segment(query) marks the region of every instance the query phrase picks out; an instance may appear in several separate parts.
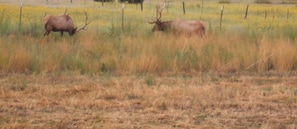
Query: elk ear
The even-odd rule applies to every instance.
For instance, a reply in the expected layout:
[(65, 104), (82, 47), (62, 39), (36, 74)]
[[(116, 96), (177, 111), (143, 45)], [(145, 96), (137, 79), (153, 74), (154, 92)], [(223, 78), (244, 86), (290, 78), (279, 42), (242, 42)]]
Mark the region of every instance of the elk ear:
[(147, 22), (150, 24), (155, 24), (157, 22), (152, 21)]

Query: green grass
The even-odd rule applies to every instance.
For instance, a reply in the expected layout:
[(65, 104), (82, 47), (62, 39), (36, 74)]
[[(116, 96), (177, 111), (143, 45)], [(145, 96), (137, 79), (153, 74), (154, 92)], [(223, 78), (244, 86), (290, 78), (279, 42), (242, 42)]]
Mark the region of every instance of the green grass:
[[(223, 4), (208, 2), (204, 2), (203, 15), (201, 6), (196, 6), (201, 3), (191, 1), (187, 7), (186, 15), (183, 15), (180, 3), (176, 2), (170, 3), (169, 8), (163, 11), (162, 20), (164, 21), (177, 18), (186, 19), (201, 19), (207, 23), (207, 36), (203, 39), (182, 37), (163, 33), (151, 33), (152, 25), (147, 23), (155, 18), (155, 7), (147, 2), (144, 6), (145, 10), (141, 12), (139, 6), (133, 5), (125, 5), (124, 26), (122, 26), (122, 15), (121, 4), (106, 4), (103, 8), (99, 5), (95, 5), (83, 7), (72, 7), (68, 8), (68, 12), (78, 27), (84, 25), (84, 11), (88, 12), (89, 19), (92, 21), (86, 31), (82, 31), (74, 36), (70, 37), (66, 34), (62, 37), (57, 33), (51, 33), (49, 36), (43, 37), (43, 27), (41, 23), (41, 19), (45, 12), (48, 14), (56, 14), (66, 11), (64, 7), (58, 8), (39, 6), (24, 6), (23, 11), (21, 29), (19, 29), (19, 15), (18, 11), (19, 7), (13, 5), (1, 6), (2, 9), (0, 21), (0, 48), (1, 52), (0, 57), (0, 71), (3, 73), (23, 73), (64, 72), (74, 71), (83, 74), (141, 74), (145, 73), (158, 74), (181, 74), (212, 71), (213, 72), (254, 72), (277, 71), (282, 72), (295, 71), (297, 63), (296, 58), (296, 37), (297, 31), (294, 14), (297, 14), (294, 6), (288, 6), (276, 5), (263, 7), (258, 5), (250, 5), (248, 19), (244, 18), (246, 5), (242, 4), (225, 4), (221, 30), (219, 24), (220, 9)], [(287, 10), (290, 10), (289, 17), (287, 17)], [(267, 12), (266, 20), (263, 15)]]

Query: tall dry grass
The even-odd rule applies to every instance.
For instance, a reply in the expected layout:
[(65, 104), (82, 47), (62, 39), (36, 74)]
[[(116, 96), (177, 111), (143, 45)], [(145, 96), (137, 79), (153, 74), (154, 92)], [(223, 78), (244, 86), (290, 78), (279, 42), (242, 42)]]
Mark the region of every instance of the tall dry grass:
[[(84, 7), (71, 7), (68, 11), (73, 18), (77, 27), (79, 27), (84, 24), (84, 16), (83, 12), (87, 11), (92, 22), (88, 27), (87, 31), (83, 31), (72, 37), (67, 36), (61, 37), (58, 33), (53, 33), (49, 36), (43, 37), (43, 28), (40, 21), (45, 12), (49, 14), (57, 14), (65, 11), (66, 8), (55, 8), (42, 6), (24, 7), (23, 22), (19, 31), (18, 19), (19, 15), (17, 11), (19, 7), (11, 5), (5, 6), (1, 6), (2, 9), (0, 23), (1, 37), (0, 41), (1, 57), (0, 70), (4, 73), (45, 73), (74, 71), (84, 74), (144, 74), (148, 73), (155, 74), (181, 74), (205, 72), (261, 72), (272, 71), (287, 72), (296, 70), (296, 53), (294, 21), (294, 17), (287, 18), (283, 16), (290, 9), (291, 16), (296, 13), (290, 6), (268, 6), (264, 9), (256, 4), (251, 7), (248, 20), (241, 17), (244, 12), (245, 5), (240, 4), (236, 5), (226, 5), (226, 11), (224, 15), (222, 30), (219, 28), (218, 15), (214, 10), (222, 5), (206, 2), (204, 6), (204, 14), (197, 14), (201, 9), (198, 3), (191, 1), (193, 5), (188, 7), (187, 15), (182, 15), (182, 13), (173, 9), (181, 7), (177, 2), (173, 2), (168, 9), (164, 10), (162, 20), (174, 19), (177, 15), (184, 19), (203, 19), (207, 24), (207, 33), (204, 39), (193, 37), (190, 38), (163, 33), (151, 33), (152, 25), (147, 23), (148, 19), (153, 19), (155, 15), (155, 11), (148, 2), (144, 5), (147, 10), (140, 12), (135, 5), (126, 5), (124, 27), (121, 26), (121, 4), (106, 4), (104, 8), (96, 4)], [(270, 14), (265, 20), (263, 17), (263, 12), (269, 10), (274, 10), (276, 9), (280, 11), (275, 13), (273, 19)]]
[[(95, 4), (87, 7), (77, 6), (69, 8), (69, 12), (74, 18), (77, 26), (84, 25), (84, 17), (83, 13), (86, 8), (92, 22), (87, 29), (71, 37), (67, 35), (61, 36), (56, 32), (46, 37), (42, 37), (43, 29), (39, 16), (43, 16), (45, 10), (49, 13), (59, 13), (64, 12), (66, 8), (50, 7), (25, 6), (22, 28), (18, 29), (18, 6), (0, 6), (0, 25), (0, 128), (104, 128), (108, 129), (117, 128), (150, 128), (154, 129), (183, 128), (250, 128), (277, 129), (282, 128), (295, 129), (297, 124), (296, 111), (297, 107), (296, 70), (296, 58), (295, 17), (288, 20), (281, 15), (289, 6), (270, 6), (265, 8), (251, 4), (251, 12), (248, 19), (243, 19), (241, 14), (247, 5), (235, 4), (226, 5), (222, 29), (218, 25), (218, 11), (222, 5), (206, 2), (203, 16), (198, 14), (201, 6), (193, 0), (187, 11), (187, 15), (182, 15), (181, 11), (172, 11), (180, 9), (180, 4), (172, 3), (170, 8), (164, 12), (163, 19), (165, 20), (177, 17), (188, 19), (194, 19), (198, 17), (207, 22), (207, 34), (204, 39), (178, 36), (165, 33), (151, 33), (152, 25), (147, 24), (147, 19), (154, 19), (155, 10), (136, 11), (136, 5), (127, 5), (125, 12), (125, 27), (121, 27), (121, 5), (108, 4), (102, 8)], [(263, 9), (278, 9), (274, 19), (267, 17), (266, 22), (262, 16)], [(296, 14), (294, 9), (291, 14)]]
[(134, 36), (125, 35), (113, 40), (109, 35), (98, 35), (94, 32), (90, 32), (79, 33), (76, 37), (44, 37), (37, 39), (36, 38), (19, 36), (17, 40), (14, 35), (0, 41), (1, 47), (1, 71), (5, 73), (25, 73), (60, 72), (77, 71), (81, 73), (99, 74), (103, 73), (122, 74), (139, 74), (143, 73), (162, 74), (175, 74), (207, 72), (263, 72), (272, 71), (287, 72), (296, 70), (296, 47), (295, 42), (287, 38), (271, 39), (265, 35), (256, 37), (253, 42), (242, 39), (241, 35), (219, 34), (209, 35), (203, 39), (195, 37), (177, 37), (174, 35), (160, 33), (152, 34), (137, 34)]

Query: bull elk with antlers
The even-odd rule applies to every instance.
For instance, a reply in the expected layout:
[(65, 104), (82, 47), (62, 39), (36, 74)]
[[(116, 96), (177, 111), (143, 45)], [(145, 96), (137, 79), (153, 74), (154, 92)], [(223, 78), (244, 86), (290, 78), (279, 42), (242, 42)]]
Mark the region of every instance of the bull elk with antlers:
[(161, 21), (162, 11), (165, 7), (166, 6), (164, 2), (164, 6), (162, 7), (159, 5), (156, 6), (157, 16), (155, 21), (149, 22), (150, 24), (154, 24), (152, 31), (165, 31), (170, 32), (176, 34), (184, 34), (189, 36), (196, 35), (203, 37), (205, 34), (205, 24), (203, 21), (197, 20), (183, 20), (177, 19), (163, 22)]
[(81, 30), (84, 30), (86, 27), (90, 22), (88, 22), (88, 16), (86, 12), (85, 13), (86, 18), (85, 25), (82, 27), (78, 29), (76, 28), (78, 27), (74, 27), (74, 24), (72, 19), (67, 13), (66, 15), (66, 10), (64, 14), (54, 15), (45, 15), (42, 20), (45, 30), (44, 36), (49, 35), (51, 31), (56, 32), (60, 32), (61, 36), (63, 36), (63, 32), (68, 32), (70, 36), (74, 35), (77, 32)]

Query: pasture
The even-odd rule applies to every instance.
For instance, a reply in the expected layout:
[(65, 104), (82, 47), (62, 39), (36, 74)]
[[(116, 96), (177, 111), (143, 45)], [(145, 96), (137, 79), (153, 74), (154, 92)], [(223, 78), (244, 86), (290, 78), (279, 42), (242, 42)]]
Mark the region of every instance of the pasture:
[[(18, 0), (7, 1), (3, 0), (0, 7), (0, 128), (133, 128), (254, 128), (275, 129), (284, 128), (293, 129), (297, 128), (297, 55), (297, 6), (290, 4), (273, 4), (263, 5), (253, 4), (250, 0), (240, 1), (235, 0), (230, 4), (220, 4), (214, 0), (204, 2), (193, 0), (185, 1), (186, 10), (184, 14), (181, 0), (172, 0), (163, 11), (161, 21), (174, 19), (203, 20), (206, 24), (206, 34), (205, 38), (178, 36), (163, 32), (152, 33), (153, 24), (147, 23), (156, 19), (155, 5), (159, 2), (146, 0), (141, 11), (140, 5), (130, 4), (125, 4), (124, 9), (122, 3), (95, 3), (90, 0), (84, 1), (73, 0), (73, 5), (65, 1), (58, 2), (54, 0), (33, 3), (29, 0), (24, 2), (21, 8)], [(59, 33), (52, 33), (48, 36), (43, 36), (44, 30), (41, 20), (45, 14), (56, 14), (63, 13), (66, 9), (77, 27), (83, 26), (85, 21), (84, 11), (86, 11), (91, 22), (84, 30), (70, 37), (66, 32), (62, 38)], [(248, 13), (245, 12), (249, 3)]]

